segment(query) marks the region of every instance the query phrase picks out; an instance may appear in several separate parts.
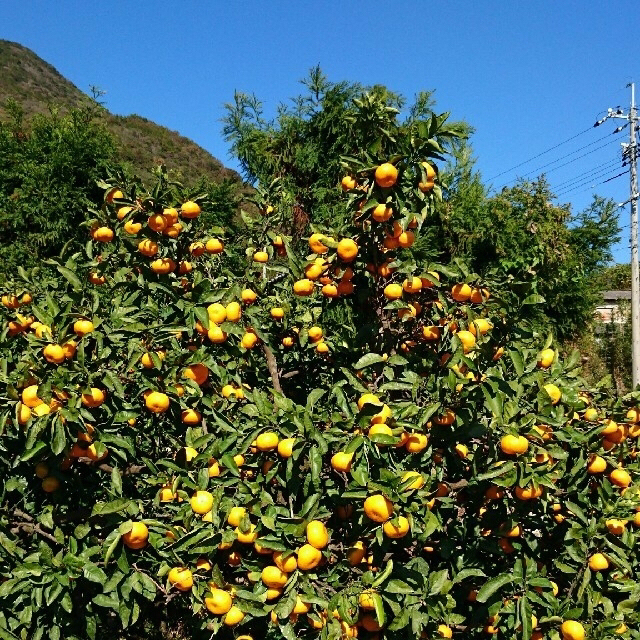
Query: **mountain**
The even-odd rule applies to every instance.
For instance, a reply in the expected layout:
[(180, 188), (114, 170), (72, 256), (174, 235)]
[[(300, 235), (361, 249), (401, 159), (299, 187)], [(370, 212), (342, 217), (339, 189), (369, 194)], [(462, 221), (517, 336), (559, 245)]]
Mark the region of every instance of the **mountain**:
[[(230, 180), (238, 183), (238, 188), (243, 187), (239, 173), (225, 167), (221, 162), (193, 141), (179, 134), (138, 115), (118, 116), (105, 110), (103, 116), (106, 127), (114, 136), (118, 144), (121, 158), (132, 165), (136, 173), (145, 177), (153, 166), (162, 162), (186, 183), (192, 183), (202, 176), (208, 177), (215, 182)], [(50, 106), (68, 109), (87, 104), (90, 98), (34, 52), (20, 44), (0, 39), (0, 118), (4, 115), (3, 106), (7, 99), (13, 99), (23, 108), (26, 120), (36, 114), (47, 112)]]

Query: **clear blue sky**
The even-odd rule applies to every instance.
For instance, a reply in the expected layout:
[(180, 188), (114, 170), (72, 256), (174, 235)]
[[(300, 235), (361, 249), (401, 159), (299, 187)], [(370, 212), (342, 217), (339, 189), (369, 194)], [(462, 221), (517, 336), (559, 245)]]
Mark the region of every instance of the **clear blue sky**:
[[(299, 92), (299, 80), (318, 62), (330, 79), (383, 84), (410, 97), (421, 89), (435, 89), (439, 109), (471, 123), (477, 129), (472, 140), (480, 171), (487, 179), (586, 129), (611, 106), (629, 105), (629, 90), (624, 87), (632, 78), (640, 83), (640, 8), (635, 3), (565, 0), (482, 2), (472, 1), (442, 2), (351, 0), (306, 2), (245, 0), (237, 2), (143, 0), (96, 2), (81, 0), (2, 0), (0, 7), (0, 36), (31, 48), (84, 91), (94, 84), (106, 91), (106, 107), (118, 114), (137, 113), (190, 137), (229, 166), (236, 166), (220, 133), (224, 102), (231, 101), (235, 89), (256, 93), (271, 114), (279, 102)], [(592, 188), (622, 170), (616, 162), (620, 147), (614, 136), (595, 142), (617, 126), (607, 122), (519, 169), (521, 175), (586, 145), (592, 145), (547, 168), (550, 183), (577, 212), (588, 204), (593, 191), (621, 202), (629, 197), (628, 175)], [(628, 260), (628, 225), (614, 255), (619, 262)], [(494, 179), (496, 188), (516, 177), (517, 170)], [(628, 224), (628, 207), (621, 211), (621, 224)]]

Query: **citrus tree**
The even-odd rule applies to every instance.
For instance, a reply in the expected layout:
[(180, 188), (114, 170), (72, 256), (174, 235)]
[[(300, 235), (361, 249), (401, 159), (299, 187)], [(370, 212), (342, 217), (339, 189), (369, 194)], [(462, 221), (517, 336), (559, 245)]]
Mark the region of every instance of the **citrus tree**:
[[(3, 294), (0, 463), (3, 477), (0, 516), (0, 637), (4, 639), (149, 637), (230, 638), (515, 638), (638, 638), (639, 561), (634, 546), (640, 521), (635, 441), (640, 434), (639, 394), (615, 400), (602, 388), (585, 388), (578, 368), (579, 354), (560, 360), (550, 338), (540, 337), (519, 320), (525, 307), (540, 302), (529, 283), (481, 279), (459, 262), (416, 261), (412, 243), (434, 220), (441, 187), (438, 169), (452, 132), (443, 116), (434, 116), (401, 128), (378, 128), (379, 143), (342, 160), (341, 200), (346, 222), (339, 228), (312, 229), (306, 251), (295, 250), (285, 227), (290, 203), (266, 188), (262, 216), (245, 216), (246, 228), (228, 238), (224, 229), (198, 225), (209, 203), (159, 175), (149, 192), (136, 183), (108, 185), (102, 203), (88, 215), (86, 250), (50, 265), (58, 275), (45, 281), (22, 269)], [(363, 101), (353, 117), (371, 118), (370, 103)]]

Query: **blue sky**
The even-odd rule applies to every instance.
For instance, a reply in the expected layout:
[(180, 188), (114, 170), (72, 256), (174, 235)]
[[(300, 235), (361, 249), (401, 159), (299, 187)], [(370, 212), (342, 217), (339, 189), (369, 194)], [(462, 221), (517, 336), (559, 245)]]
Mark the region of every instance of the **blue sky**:
[[(634, 3), (559, 0), (486, 2), (352, 1), (332, 2), (254, 1), (227, 2), (144, 0), (95, 3), (77, 0), (2, 0), (0, 7), (0, 37), (18, 42), (35, 51), (85, 92), (93, 84), (106, 91), (106, 107), (118, 114), (137, 113), (190, 137), (229, 166), (236, 166), (220, 133), (224, 106), (236, 89), (254, 93), (264, 101), (267, 114), (300, 89), (299, 80), (318, 63), (332, 81), (344, 80), (383, 84), (410, 97), (422, 89), (435, 89), (438, 108), (472, 124), (476, 131), (472, 140), (479, 170), (488, 179), (580, 132), (571, 142), (491, 181), (497, 188), (568, 153), (568, 157), (546, 167), (551, 184), (576, 211), (586, 207), (594, 191), (621, 202), (629, 197), (628, 175), (600, 184), (623, 170), (616, 161), (624, 134), (602, 138), (617, 126), (610, 122), (582, 134), (611, 106), (629, 106), (628, 81), (639, 80), (640, 13), (632, 10)], [(619, 262), (628, 260), (628, 225), (614, 255)], [(621, 211), (621, 225), (628, 224), (628, 206)]]

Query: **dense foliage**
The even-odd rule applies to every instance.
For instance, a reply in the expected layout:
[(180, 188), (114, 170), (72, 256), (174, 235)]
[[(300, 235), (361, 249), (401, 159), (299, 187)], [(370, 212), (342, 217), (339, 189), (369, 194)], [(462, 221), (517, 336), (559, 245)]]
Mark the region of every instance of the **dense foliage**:
[[(500, 193), (490, 195), (475, 168), (471, 149), (465, 139), (471, 131), (469, 125), (459, 121), (449, 126), (460, 135), (447, 143), (455, 161), (442, 165), (443, 201), (432, 224), (424, 229), (416, 249), (422, 258), (446, 261), (459, 257), (471, 270), (486, 275), (499, 271), (502, 278), (511, 277), (532, 282), (547, 304), (533, 311), (538, 330), (552, 330), (562, 340), (579, 334), (591, 323), (593, 308), (599, 292), (594, 278), (611, 260), (611, 246), (617, 241), (617, 212), (614, 203), (596, 197), (588, 210), (572, 216), (569, 206), (553, 206), (553, 194), (544, 178), (503, 189)], [(365, 94), (360, 84), (330, 83), (317, 67), (304, 83), (306, 92), (294, 99), (291, 106), (282, 106), (275, 121), (266, 118), (258, 98), (239, 93), (228, 107), (224, 131), (247, 177), (271, 195), (275, 190), (290, 200), (293, 228), (303, 231), (307, 222), (340, 225), (344, 213), (334, 187), (343, 175), (341, 160), (359, 149), (383, 155), (393, 141), (388, 132), (397, 126), (408, 136), (418, 121), (432, 117), (434, 105), (431, 92), (421, 92), (411, 106), (402, 97), (380, 86)], [(354, 112), (364, 112), (376, 128), (362, 127)]]
[(581, 378), (577, 352), (566, 360), (524, 319), (541, 300), (531, 280), (473, 273), (462, 261), (423, 259), (419, 238), (441, 224), (438, 201), (446, 185), (438, 170), (459, 129), (448, 127), (446, 114), (401, 122), (378, 91), (353, 104), (353, 126), (380, 144), (350, 152), (333, 196), (343, 224), (315, 230), (304, 244), (292, 244), (290, 193), (285, 189), (272, 191), (260, 217), (245, 216), (246, 230), (225, 237), (223, 228), (202, 228), (202, 211), (215, 215), (206, 199), (169, 182), (161, 172), (149, 190), (127, 181), (109, 185), (86, 228), (89, 239), (84, 249), (53, 263), (56, 275), (45, 281), (26, 271), (5, 287), (0, 354), (0, 472), (3, 477), (0, 517), (0, 635), (13, 640), (148, 637), (173, 622), (190, 638), (394, 638), (547, 638), (569, 640), (639, 637), (640, 560), (634, 550), (640, 522), (636, 444), (640, 431), (640, 393), (615, 401), (602, 387), (589, 388)]
[(64, 116), (57, 113), (35, 116), (29, 127), (25, 125), (20, 107), (15, 103), (9, 103), (11, 117), (0, 124), (0, 257), (0, 281), (19, 266), (32, 267), (40, 264), (45, 259), (58, 254), (67, 242), (77, 237), (78, 226), (85, 221), (87, 208), (99, 198), (103, 190), (97, 184), (107, 173), (114, 161), (114, 146), (110, 135), (96, 122), (94, 110), (90, 108), (74, 110)]

